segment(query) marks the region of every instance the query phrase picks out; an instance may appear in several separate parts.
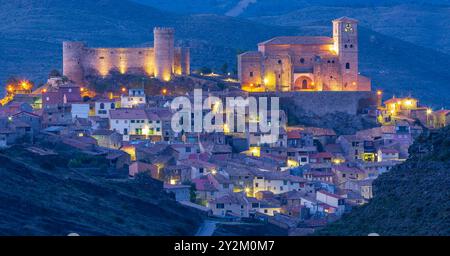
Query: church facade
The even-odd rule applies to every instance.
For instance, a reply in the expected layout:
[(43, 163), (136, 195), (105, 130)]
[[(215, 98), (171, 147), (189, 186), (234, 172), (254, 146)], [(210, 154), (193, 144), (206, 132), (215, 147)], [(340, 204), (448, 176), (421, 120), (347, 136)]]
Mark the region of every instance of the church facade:
[(333, 21), (333, 37), (311, 36), (306, 37), (300, 36), (288, 36), (276, 37), (258, 44), (258, 50), (244, 53), (238, 55), (238, 74), (243, 90), (250, 91), (371, 91), (371, 82), (369, 78), (360, 75), (358, 69), (358, 20), (343, 17)]

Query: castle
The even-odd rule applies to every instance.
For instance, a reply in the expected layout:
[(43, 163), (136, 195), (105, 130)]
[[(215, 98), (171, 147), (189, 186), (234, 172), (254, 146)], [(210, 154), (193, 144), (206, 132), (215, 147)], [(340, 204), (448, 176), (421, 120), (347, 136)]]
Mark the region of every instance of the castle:
[(190, 75), (190, 53), (188, 48), (182, 48), (174, 47), (174, 29), (170, 28), (157, 28), (154, 28), (154, 48), (88, 48), (83, 42), (63, 42), (63, 74), (78, 85), (83, 85), (87, 76), (106, 76), (112, 71), (116, 71), (122, 74), (145, 74), (149, 76), (153, 76), (164, 81), (169, 81), (175, 75)]
[(359, 75), (358, 68), (358, 21), (347, 17), (343, 17), (333, 21), (333, 37), (313, 36), (315, 37), (287, 36), (277, 37), (258, 44), (258, 51), (244, 52), (238, 56), (238, 76), (244, 90), (251, 91), (371, 91), (371, 83), (369, 78)]

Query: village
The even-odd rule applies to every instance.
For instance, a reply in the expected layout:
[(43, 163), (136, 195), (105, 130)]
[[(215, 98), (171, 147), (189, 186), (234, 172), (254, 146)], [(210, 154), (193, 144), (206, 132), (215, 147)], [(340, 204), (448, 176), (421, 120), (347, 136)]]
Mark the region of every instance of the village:
[[(38, 140), (44, 138), (62, 142), (68, 147), (105, 157), (109, 164), (106, 171), (125, 174), (122, 179), (134, 179), (140, 175), (146, 175), (160, 181), (165, 191), (173, 194), (174, 199), (185, 206), (197, 209), (209, 217), (232, 222), (250, 220), (273, 224), (293, 234), (307, 234), (336, 220), (353, 208), (368, 203), (373, 196), (372, 185), (379, 175), (390, 171), (394, 166), (408, 159), (408, 149), (424, 129), (437, 129), (450, 124), (450, 110), (434, 110), (421, 104), (417, 98), (409, 97), (384, 99), (382, 90), (372, 92), (378, 96), (377, 105), (366, 110), (363, 114), (377, 122), (377, 126), (350, 134), (340, 134), (329, 128), (298, 125), (289, 125), (289, 115), (280, 109), (278, 134), (275, 140), (265, 141), (266, 134), (256, 131), (231, 131), (224, 126), (223, 132), (175, 132), (171, 125), (174, 112), (169, 105), (177, 95), (164, 85), (158, 88), (158, 93), (149, 94), (143, 86), (133, 86), (113, 85), (117, 90), (100, 93), (92, 89), (85, 81), (75, 82), (64, 74), (52, 72), (45, 84), (37, 89), (26, 79), (6, 85), (6, 97), (1, 101), (0, 114), (0, 149), (5, 150), (14, 145), (26, 145), (30, 152), (45, 155), (45, 151), (34, 144)], [(173, 77), (182, 76), (204, 87), (215, 80), (239, 81), (228, 74), (191, 74), (187, 71), (182, 74), (169, 74)], [(210, 90), (207, 94), (223, 99), (229, 96), (249, 97), (249, 90), (233, 89)], [(293, 84), (308, 91), (314, 82), (310, 79), (303, 83), (301, 79)], [(258, 116), (246, 115), (246, 122), (258, 122)], [(353, 27), (344, 26), (345, 31), (353, 33)], [(254, 79), (252, 71), (246, 80)]]

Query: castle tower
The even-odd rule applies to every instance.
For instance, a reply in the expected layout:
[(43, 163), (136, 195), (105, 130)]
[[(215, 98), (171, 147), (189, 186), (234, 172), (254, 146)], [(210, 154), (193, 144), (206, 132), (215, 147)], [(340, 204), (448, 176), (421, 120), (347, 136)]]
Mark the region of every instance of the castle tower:
[(341, 74), (342, 72), (342, 90), (347, 91), (353, 91), (358, 90), (358, 28), (357, 26), (358, 22), (357, 20), (345, 17), (333, 20), (333, 31), (334, 47), (339, 59)]
[(155, 77), (161, 80), (168, 81), (170, 80), (174, 71), (174, 36), (174, 28), (160, 28), (156, 27), (158, 28), (154, 28), (154, 39), (155, 73)]
[(73, 82), (78, 85), (83, 85), (84, 81), (83, 57), (85, 46), (85, 44), (81, 42), (63, 42), (63, 75)]
[(188, 48), (182, 48), (181, 51), (181, 63), (182, 75), (190, 75), (190, 49)]

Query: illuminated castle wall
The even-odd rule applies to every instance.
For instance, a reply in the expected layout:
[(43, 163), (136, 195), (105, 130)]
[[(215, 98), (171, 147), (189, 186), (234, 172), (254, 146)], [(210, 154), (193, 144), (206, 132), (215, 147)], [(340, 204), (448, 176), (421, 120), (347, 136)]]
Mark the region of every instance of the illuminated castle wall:
[(360, 75), (358, 69), (358, 21), (345, 17), (333, 21), (333, 37), (311, 36), (306, 37), (298, 36), (287, 36), (277, 37), (258, 44), (258, 50), (244, 53), (238, 56), (238, 75), (243, 89), (250, 91), (371, 91), (371, 80)]
[(86, 44), (79, 42), (63, 42), (63, 74), (76, 83), (80, 85), (84, 84), (86, 76), (106, 76), (112, 71), (116, 71), (122, 74), (145, 74), (165, 81), (169, 81), (173, 75), (190, 75), (190, 54), (188, 48), (184, 48), (174, 47), (174, 30), (171, 28), (154, 28), (154, 48), (88, 48)]

